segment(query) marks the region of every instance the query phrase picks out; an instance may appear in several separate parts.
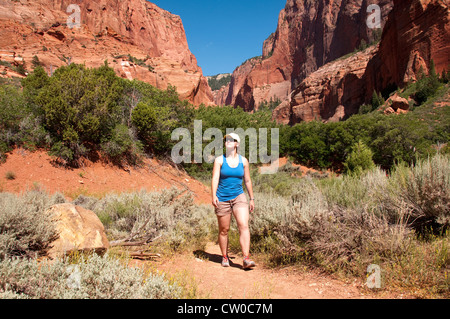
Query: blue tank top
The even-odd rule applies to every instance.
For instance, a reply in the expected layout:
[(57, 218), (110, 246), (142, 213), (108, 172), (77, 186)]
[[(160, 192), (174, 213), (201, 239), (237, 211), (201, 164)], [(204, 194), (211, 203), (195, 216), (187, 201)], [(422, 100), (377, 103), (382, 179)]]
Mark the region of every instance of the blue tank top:
[(232, 200), (244, 193), (242, 184), (244, 175), (244, 166), (242, 160), (242, 158), (239, 154), (239, 163), (237, 167), (233, 168), (228, 165), (225, 155), (223, 157), (223, 163), (221, 168), (220, 175), (219, 183), (217, 191), (217, 196), (220, 202), (223, 202)]

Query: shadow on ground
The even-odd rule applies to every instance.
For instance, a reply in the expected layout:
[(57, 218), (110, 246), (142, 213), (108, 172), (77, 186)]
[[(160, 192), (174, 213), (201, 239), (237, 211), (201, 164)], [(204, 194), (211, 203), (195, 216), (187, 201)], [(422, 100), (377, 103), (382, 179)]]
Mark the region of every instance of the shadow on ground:
[[(213, 254), (206, 252), (202, 250), (197, 250), (193, 252), (193, 253), (195, 257), (200, 259), (207, 260), (211, 262), (221, 264), (222, 258), (222, 256), (217, 254)], [(240, 269), (244, 269), (242, 265), (234, 262), (232, 261), (237, 258), (235, 257), (229, 256), (230, 266), (236, 268)], [(245, 269), (248, 270), (250, 269)]]

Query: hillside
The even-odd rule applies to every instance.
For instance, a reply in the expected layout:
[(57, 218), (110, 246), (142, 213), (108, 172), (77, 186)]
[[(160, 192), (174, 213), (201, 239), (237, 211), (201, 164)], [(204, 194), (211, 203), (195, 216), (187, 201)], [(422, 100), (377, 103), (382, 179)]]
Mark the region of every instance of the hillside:
[(192, 194), (195, 203), (210, 203), (209, 189), (201, 183), (193, 179), (188, 175), (165, 163), (152, 159), (146, 159), (141, 167), (129, 167), (121, 169), (113, 165), (85, 160), (81, 168), (68, 169), (59, 167), (55, 164), (54, 159), (45, 152), (40, 150), (33, 152), (21, 148), (17, 148), (7, 154), (7, 161), (0, 165), (0, 191), (5, 192), (20, 193), (34, 189), (41, 189), (50, 193), (60, 192), (65, 195), (68, 200), (73, 200), (82, 194), (86, 196), (101, 197), (109, 193), (118, 193), (139, 191), (143, 189), (150, 192), (176, 187)]
[(43, 66), (49, 75), (59, 67), (73, 63), (84, 64), (88, 67), (100, 67), (106, 59), (120, 77), (141, 80), (161, 89), (167, 89), (169, 84), (176, 87), (181, 98), (197, 105), (203, 103), (207, 105), (212, 104), (212, 93), (194, 55), (190, 52), (187, 41), (183, 24), (180, 17), (172, 14), (145, 0), (107, 1), (83, 1), (78, 5), (73, 5), (71, 1), (52, 1), (47, 0), (31, 1), (0, 1), (0, 57), (2, 68), (0, 77), (25, 76), (38, 64)]

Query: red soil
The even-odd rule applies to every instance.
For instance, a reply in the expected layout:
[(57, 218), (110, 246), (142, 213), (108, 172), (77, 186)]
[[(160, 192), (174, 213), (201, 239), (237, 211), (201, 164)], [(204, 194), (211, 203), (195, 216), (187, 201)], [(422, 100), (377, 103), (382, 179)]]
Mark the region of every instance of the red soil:
[[(122, 169), (112, 165), (99, 162), (85, 161), (82, 168), (70, 169), (59, 167), (54, 163), (54, 159), (44, 151), (40, 150), (33, 152), (19, 148), (7, 154), (7, 159), (5, 163), (0, 164), (0, 191), (7, 192), (20, 193), (37, 187), (51, 193), (60, 192), (64, 194), (68, 200), (73, 200), (81, 194), (89, 196), (100, 197), (112, 192), (116, 193), (138, 191), (142, 189), (149, 191), (158, 191), (174, 186), (181, 189), (185, 189), (192, 192), (196, 203), (210, 203), (210, 191), (204, 184), (193, 179), (185, 173), (169, 165), (154, 159), (146, 159), (142, 167)], [(6, 177), (14, 175), (14, 179)]]

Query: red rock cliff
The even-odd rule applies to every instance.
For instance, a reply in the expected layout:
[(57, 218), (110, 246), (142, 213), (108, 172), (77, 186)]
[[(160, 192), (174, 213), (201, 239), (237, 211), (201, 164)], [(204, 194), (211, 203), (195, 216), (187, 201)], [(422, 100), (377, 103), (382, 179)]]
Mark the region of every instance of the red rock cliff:
[(368, 5), (375, 3), (381, 7), (382, 23), (392, 7), (392, 0), (371, 1), (367, 0), (343, 0), (327, 1), (287, 0), (285, 8), (280, 12), (277, 29), (263, 44), (263, 57), (251, 66), (251, 70), (243, 73), (241, 68), (235, 70), (225, 103), (242, 107), (247, 110), (252, 110), (260, 103), (271, 98), (279, 98), (283, 101), (297, 85), (310, 74), (325, 64), (353, 51), (364, 41), (367, 43), (373, 40), (375, 34), (367, 26), (366, 22)]
[(389, 16), (377, 54), (368, 65), (367, 72), (368, 89), (382, 91), (397, 87), (402, 87), (409, 81), (415, 80), (421, 67), (427, 73), (432, 59), (435, 63), (436, 71), (440, 73), (450, 65), (450, 12), (448, 0), (394, 0), (394, 8)]
[(313, 120), (338, 121), (358, 112), (359, 108), (365, 101), (366, 82), (365, 75), (367, 64), (374, 55), (377, 50), (377, 46), (373, 46), (363, 51), (356, 53), (345, 59), (338, 59), (323, 66), (308, 76), (301, 83), (291, 94), (289, 98), (273, 111), (273, 117), (280, 123), (292, 125), (304, 121), (308, 122)]
[[(162, 89), (167, 88), (169, 84), (176, 86), (181, 99), (186, 99), (197, 105), (201, 103), (212, 105), (212, 93), (194, 55), (190, 52), (181, 18), (168, 12), (145, 0), (32, 0), (9, 1), (1, 0), (0, 5), (0, 59), (21, 56), (30, 70), (32, 57), (36, 55), (48, 72), (68, 63), (84, 63), (89, 67), (99, 67), (106, 59), (121, 77), (145, 81)], [(68, 18), (79, 11), (81, 28), (73, 27), (67, 23), (76, 21)], [(73, 4), (77, 5), (76, 10), (68, 6)], [(128, 55), (137, 58), (131, 60)]]
[(408, 81), (415, 80), (420, 68), (427, 72), (432, 59), (435, 63), (436, 71), (440, 73), (450, 65), (450, 12), (447, 0), (396, 0), (383, 32), (379, 46), (373, 47), (344, 59), (339, 59), (325, 65), (305, 78), (295, 89), (286, 101), (275, 110), (273, 115), (276, 120), (282, 123), (293, 125), (302, 121), (309, 121), (315, 119), (328, 121), (339, 120), (345, 117), (356, 113), (361, 105), (368, 102), (372, 95), (373, 91), (389, 93), (397, 88), (405, 85)]

